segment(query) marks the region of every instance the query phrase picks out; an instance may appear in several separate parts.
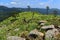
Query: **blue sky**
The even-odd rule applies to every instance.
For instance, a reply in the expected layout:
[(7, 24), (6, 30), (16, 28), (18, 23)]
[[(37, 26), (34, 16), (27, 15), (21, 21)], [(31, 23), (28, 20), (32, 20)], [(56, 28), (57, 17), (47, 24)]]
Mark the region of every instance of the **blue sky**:
[(60, 0), (0, 0), (0, 5), (3, 5), (9, 7), (20, 7), (25, 8), (29, 5), (33, 8), (46, 8), (44, 7), (49, 6), (51, 8), (59, 8), (60, 10)]

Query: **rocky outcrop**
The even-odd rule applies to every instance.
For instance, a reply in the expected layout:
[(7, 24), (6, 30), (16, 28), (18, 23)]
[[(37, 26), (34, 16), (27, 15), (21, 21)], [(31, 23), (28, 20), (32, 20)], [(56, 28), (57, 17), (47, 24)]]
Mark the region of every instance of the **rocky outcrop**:
[(58, 26), (57, 28), (53, 25), (49, 25), (47, 26), (42, 26), (41, 29), (45, 31), (45, 40), (55, 40), (59, 38), (55, 36), (59, 35), (58, 34), (60, 34), (59, 31), (60, 33), (59, 29), (60, 31), (60, 28)]
[[(29, 32), (28, 31), (24, 31), (20, 33), (20, 37), (14, 36), (10, 36), (6, 39), (9, 40), (58, 40), (56, 39), (60, 40), (60, 31), (59, 33), (60, 28), (59, 27), (57, 28), (54, 27), (54, 25), (49, 25), (47, 26), (43, 26), (40, 28), (44, 30), (44, 33), (40, 32), (39, 30), (35, 29)], [(15, 31), (18, 31), (18, 29), (15, 29)]]

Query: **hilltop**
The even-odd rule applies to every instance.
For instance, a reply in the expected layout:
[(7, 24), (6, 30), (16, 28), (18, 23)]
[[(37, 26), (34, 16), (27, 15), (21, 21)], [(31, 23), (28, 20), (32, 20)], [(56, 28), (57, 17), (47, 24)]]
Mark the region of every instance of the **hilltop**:
[[(60, 16), (59, 15), (55, 17), (54, 15), (44, 15), (36, 12), (21, 12), (23, 13), (19, 13), (14, 16), (12, 16), (6, 19), (0, 23), (0, 36), (1, 34), (0, 39), (2, 40), (6, 40), (6, 36), (10, 36), (8, 35), (15, 36), (19, 36), (21, 33), (22, 32), (26, 31), (27, 29), (28, 31), (29, 32), (34, 29), (38, 27), (38, 22), (41, 20), (46, 20), (47, 21), (46, 25), (49, 25), (55, 23), (59, 25), (60, 25), (60, 22), (59, 24), (60, 21), (57, 20), (59, 20), (60, 20), (59, 18), (60, 18)], [(32, 14), (34, 13), (34, 15)], [(25, 20), (25, 21), (24, 22), (24, 20)], [(55, 20), (55, 21), (54, 22), (54, 20)]]

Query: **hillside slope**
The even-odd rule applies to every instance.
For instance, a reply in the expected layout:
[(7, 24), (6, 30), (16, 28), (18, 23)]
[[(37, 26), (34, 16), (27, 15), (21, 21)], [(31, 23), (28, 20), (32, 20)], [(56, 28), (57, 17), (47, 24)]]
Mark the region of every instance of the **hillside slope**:
[[(60, 18), (60, 16), (54, 17), (53, 15), (42, 15), (43, 14), (37, 13), (37, 12), (34, 12), (34, 16), (33, 16), (33, 12), (23, 12), (16, 15), (15, 17), (13, 17), (12, 16), (0, 23), (0, 38), (1, 40), (6, 40), (6, 37), (12, 35), (12, 36), (19, 36), (21, 34), (21, 32), (23, 32), (27, 30), (28, 32), (36, 28), (38, 26), (38, 23), (40, 20), (46, 20), (49, 21), (46, 23), (46, 25), (52, 24), (53, 22), (56, 22), (58, 25), (60, 21), (58, 21), (56, 20), (56, 21), (54, 21), (57, 18), (58, 19)], [(48, 23), (49, 22), (49, 23)]]

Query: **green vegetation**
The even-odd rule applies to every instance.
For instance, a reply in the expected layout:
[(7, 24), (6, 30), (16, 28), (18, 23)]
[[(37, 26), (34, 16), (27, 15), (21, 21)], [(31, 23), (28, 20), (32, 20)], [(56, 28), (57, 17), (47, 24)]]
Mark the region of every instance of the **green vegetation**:
[[(35, 12), (34, 13), (34, 17), (33, 14), (33, 12), (24, 12), (20, 13), (15, 15), (17, 16), (14, 17), (12, 16), (0, 23), (0, 40), (6, 40), (6, 37), (10, 35), (15, 36), (20, 36), (21, 32), (28, 31), (28, 32), (36, 28), (37, 26), (38, 28), (38, 23), (40, 20), (44, 20), (49, 21), (45, 24), (48, 25), (53, 24), (60, 25), (60, 16), (58, 14), (56, 17), (53, 15), (45, 15)], [(25, 17), (26, 23), (24, 20)], [(33, 17), (32, 19), (32, 15)], [(54, 20), (55, 20), (55, 21), (54, 22)], [(28, 23), (28, 21), (29, 21), (29, 22)]]

